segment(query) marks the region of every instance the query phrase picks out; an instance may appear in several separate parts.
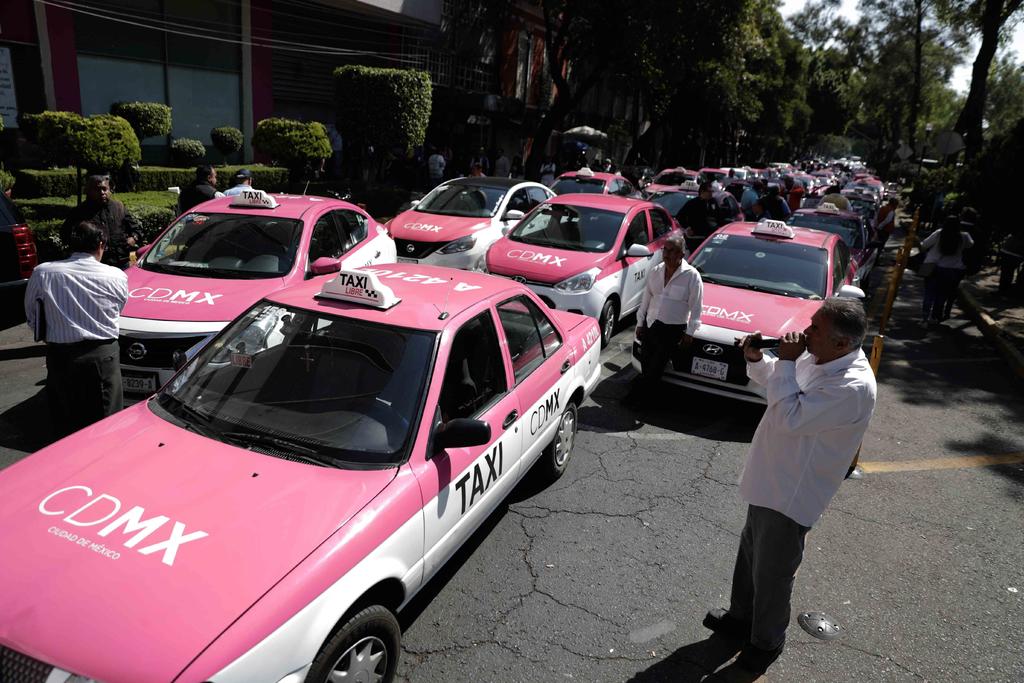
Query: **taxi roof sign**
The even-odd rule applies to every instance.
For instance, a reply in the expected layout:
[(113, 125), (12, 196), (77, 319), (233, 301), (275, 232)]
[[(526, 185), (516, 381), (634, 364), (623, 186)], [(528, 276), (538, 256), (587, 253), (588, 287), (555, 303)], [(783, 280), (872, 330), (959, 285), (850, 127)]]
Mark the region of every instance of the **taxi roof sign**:
[(341, 270), (336, 277), (331, 279), (324, 284), (317, 298), (329, 298), (386, 310), (392, 307), (401, 301), (394, 293), (392, 289), (382, 284), (376, 274), (362, 271)]
[(577, 172), (578, 176), (586, 177), (590, 177), (594, 176), (594, 171), (587, 166), (582, 166)]
[(695, 181), (691, 180), (687, 180), (680, 184), (680, 188), (684, 190), (699, 191), (699, 184)]
[(839, 213), (839, 209), (834, 203), (830, 202), (824, 202), (816, 209), (819, 211), (829, 213)]
[(752, 234), (787, 238), (792, 239), (795, 237), (795, 233), (791, 227), (783, 221), (766, 219), (759, 222), (753, 229)]
[(231, 207), (262, 208), (270, 209), (277, 208), (278, 204), (275, 198), (262, 190), (254, 189), (246, 189), (233, 196), (230, 205)]

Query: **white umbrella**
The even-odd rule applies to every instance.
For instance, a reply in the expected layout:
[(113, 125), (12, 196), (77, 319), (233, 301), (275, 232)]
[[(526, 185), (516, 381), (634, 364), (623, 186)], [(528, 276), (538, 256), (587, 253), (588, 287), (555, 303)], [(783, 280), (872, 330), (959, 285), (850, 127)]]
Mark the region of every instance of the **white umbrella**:
[(562, 132), (564, 136), (570, 137), (581, 140), (590, 144), (599, 145), (608, 142), (608, 136), (606, 133), (589, 126), (578, 126)]

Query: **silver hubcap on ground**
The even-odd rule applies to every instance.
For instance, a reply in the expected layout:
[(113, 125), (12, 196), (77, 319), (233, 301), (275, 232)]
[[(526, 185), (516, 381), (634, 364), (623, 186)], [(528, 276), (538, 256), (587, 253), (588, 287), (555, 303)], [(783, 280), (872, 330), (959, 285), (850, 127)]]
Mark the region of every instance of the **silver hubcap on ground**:
[(382, 640), (373, 636), (369, 636), (358, 641), (342, 654), (334, 665), (328, 678), (331, 683), (377, 683), (382, 680), (387, 669), (388, 663), (386, 648)]
[(560, 422), (556, 438), (554, 458), (556, 466), (560, 467), (563, 465), (569, 457), (573, 446), (576, 429), (576, 425), (575, 414), (571, 411), (566, 411), (563, 415)]

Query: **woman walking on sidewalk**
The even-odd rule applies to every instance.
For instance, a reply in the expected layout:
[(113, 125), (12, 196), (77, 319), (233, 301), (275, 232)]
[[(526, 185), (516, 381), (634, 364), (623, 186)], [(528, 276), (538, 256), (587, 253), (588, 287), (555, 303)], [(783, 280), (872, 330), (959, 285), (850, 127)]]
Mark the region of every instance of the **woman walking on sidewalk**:
[(926, 254), (922, 269), (929, 273), (925, 276), (925, 289), (922, 313), (922, 325), (927, 326), (930, 321), (941, 321), (946, 319), (945, 302), (955, 296), (958, 285), (965, 271), (963, 252), (974, 244), (973, 240), (969, 233), (962, 231), (959, 219), (953, 215), (945, 219), (942, 229), (934, 232), (922, 241), (921, 248)]

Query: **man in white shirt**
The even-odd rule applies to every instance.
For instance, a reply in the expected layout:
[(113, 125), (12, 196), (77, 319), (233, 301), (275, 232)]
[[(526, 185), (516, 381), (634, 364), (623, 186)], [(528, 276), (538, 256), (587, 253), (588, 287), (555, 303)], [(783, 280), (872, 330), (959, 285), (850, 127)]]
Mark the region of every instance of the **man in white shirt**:
[(121, 269), (101, 263), (105, 247), (105, 238), (102, 228), (91, 222), (82, 222), (72, 228), (68, 239), (72, 254), (68, 259), (40, 264), (32, 273), (26, 289), (25, 304), (27, 323), (34, 331), (37, 340), (46, 341), (47, 391), (48, 402), (55, 418), (56, 431), (63, 435), (87, 426), (123, 408), (118, 338), (118, 318), (126, 303), (128, 291), (126, 275)]
[(803, 334), (790, 332), (782, 337), (777, 359), (766, 358), (753, 342), (760, 340), (760, 332), (743, 338), (741, 343), (747, 363), (747, 376), (767, 388), (767, 409), (755, 433), (740, 483), (740, 493), (748, 505), (746, 522), (741, 535), (728, 611), (712, 610), (704, 619), (705, 626), (733, 640), (741, 654), (729, 669), (755, 677), (763, 673), (782, 652), (790, 616), (790, 601), (795, 575), (802, 559), (805, 535), (825, 509), (845, 477), (867, 429), (876, 399), (876, 381), (861, 346), (867, 329), (863, 306), (858, 300), (833, 298), (824, 301)]
[(636, 336), (641, 343), (641, 377), (627, 398), (627, 402), (654, 401), (664, 369), (672, 354), (680, 346), (689, 345), (700, 324), (703, 286), (700, 274), (684, 260), (684, 241), (682, 237), (674, 235), (666, 239), (662, 249), (662, 263), (652, 269), (648, 275), (637, 316)]
[(252, 189), (253, 180), (251, 171), (247, 169), (243, 168), (237, 171), (233, 178), (234, 185), (223, 192), (224, 196), (235, 196), (241, 194), (242, 191)]

